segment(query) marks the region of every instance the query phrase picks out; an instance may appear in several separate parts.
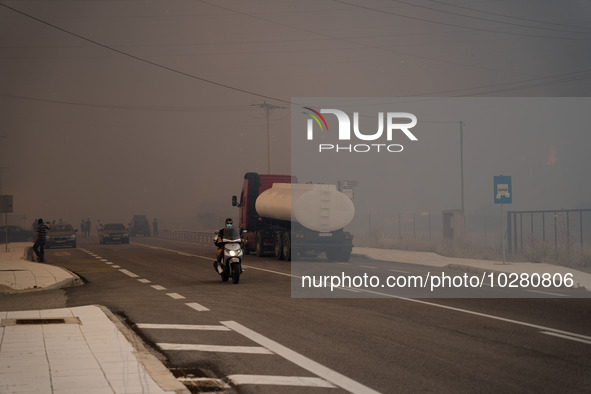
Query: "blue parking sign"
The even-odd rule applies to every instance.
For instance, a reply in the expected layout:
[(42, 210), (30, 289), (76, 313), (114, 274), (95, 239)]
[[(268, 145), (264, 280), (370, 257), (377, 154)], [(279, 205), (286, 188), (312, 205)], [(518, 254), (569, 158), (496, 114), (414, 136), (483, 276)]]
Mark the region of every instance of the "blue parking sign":
[(512, 191), (511, 176), (494, 176), (494, 204), (512, 204)]

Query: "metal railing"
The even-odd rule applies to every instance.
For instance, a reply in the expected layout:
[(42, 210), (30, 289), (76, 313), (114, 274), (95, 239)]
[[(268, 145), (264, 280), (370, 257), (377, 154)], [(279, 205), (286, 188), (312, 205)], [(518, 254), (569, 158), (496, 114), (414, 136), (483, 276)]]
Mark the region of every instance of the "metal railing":
[(553, 245), (554, 249), (565, 248), (567, 251), (574, 247), (583, 248), (591, 243), (591, 209), (565, 209), (559, 210), (517, 211), (507, 211), (507, 229), (508, 249), (509, 253), (523, 252), (524, 248), (532, 247), (537, 243), (548, 245)]
[(182, 230), (159, 230), (158, 237), (168, 239), (199, 243), (202, 244), (213, 244), (213, 242), (215, 235), (213, 231), (209, 232), (201, 232)]

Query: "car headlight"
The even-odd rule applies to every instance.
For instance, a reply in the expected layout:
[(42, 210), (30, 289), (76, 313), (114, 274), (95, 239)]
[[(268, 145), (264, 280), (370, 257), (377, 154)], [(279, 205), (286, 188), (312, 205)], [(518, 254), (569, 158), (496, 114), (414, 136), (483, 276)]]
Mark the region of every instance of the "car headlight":
[(72, 235), (70, 235), (69, 238), (71, 240), (75, 240), (76, 239), (76, 235), (74, 234)]

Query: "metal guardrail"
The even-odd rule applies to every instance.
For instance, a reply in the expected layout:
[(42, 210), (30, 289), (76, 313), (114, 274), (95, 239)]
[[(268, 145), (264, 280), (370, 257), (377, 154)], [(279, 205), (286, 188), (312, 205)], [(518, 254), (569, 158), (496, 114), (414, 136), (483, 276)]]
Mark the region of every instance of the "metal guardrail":
[(193, 242), (203, 244), (209, 244), (213, 245), (215, 234), (213, 231), (209, 232), (201, 232), (181, 230), (159, 230), (158, 237), (168, 239), (178, 240), (185, 241)]

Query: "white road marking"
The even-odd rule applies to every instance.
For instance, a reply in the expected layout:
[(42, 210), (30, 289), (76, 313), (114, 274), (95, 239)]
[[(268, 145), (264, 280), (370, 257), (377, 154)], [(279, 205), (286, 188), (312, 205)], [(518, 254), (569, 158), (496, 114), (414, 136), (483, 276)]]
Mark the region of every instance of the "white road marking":
[(121, 267), (118, 265), (112, 265), (113, 268), (119, 269)]
[(280, 376), (258, 375), (252, 375), (236, 374), (227, 376), (230, 381), (237, 385), (251, 384), (264, 385), (274, 385), (295, 386), (314, 387), (335, 388), (337, 387), (323, 379), (315, 377)]
[(177, 293), (167, 293), (168, 296), (174, 299), (184, 299), (185, 297)]
[(198, 325), (176, 324), (160, 324), (142, 323), (135, 325), (139, 328), (152, 329), (166, 329), (189, 330), (201, 330), (224, 331), (232, 331), (228, 327), (221, 325)]
[(187, 306), (195, 310), (200, 312), (204, 311), (208, 311), (210, 310), (206, 307), (195, 302), (191, 303), (186, 303)]
[(180, 255), (189, 257), (193, 257), (193, 255), (189, 253), (181, 252), (175, 252)]
[(166, 290), (166, 288), (160, 285), (152, 285), (150, 286), (156, 290)]
[(138, 281), (145, 284), (150, 283), (151, 283), (151, 281), (147, 279), (138, 279)]
[(157, 343), (157, 346), (164, 350), (193, 351), (217, 352), (234, 353), (259, 354), (271, 354), (273, 353), (264, 347), (250, 346), (228, 346), (212, 345), (190, 344)]
[(110, 265), (115, 264), (113, 263), (108, 261), (106, 262), (104, 263)]
[[(393, 298), (435, 307), (451, 310), (462, 313), (469, 314), (481, 317), (519, 325), (545, 331), (549, 331), (568, 336), (581, 337), (581, 335), (574, 333), (534, 324), (510, 319), (483, 313), (473, 311), (465, 309), (457, 308), (435, 303), (383, 293), (361, 289), (360, 291), (375, 294), (384, 297)], [(243, 267), (258, 270), (273, 273), (294, 278), (299, 278), (301, 277), (287, 273), (285, 273), (246, 265)], [(137, 244), (139, 245), (151, 248), (170, 251), (176, 253), (177, 251), (169, 249), (149, 246), (147, 245)], [(196, 255), (192, 256), (208, 259), (212, 258)]]
[(535, 290), (524, 290), (526, 291), (534, 293), (538, 293), (547, 295), (558, 296), (568, 297), (568, 295), (566, 295), (558, 293), (554, 293), (541, 291)]
[(177, 254), (181, 254), (185, 256), (192, 257), (197, 257), (210, 260), (213, 260), (215, 256), (214, 257), (210, 256), (209, 257), (192, 254), (178, 251), (171, 249), (153, 246), (148, 245), (139, 243), (134, 243), (134, 245), (142, 246), (145, 247), (153, 249), (162, 250), (172, 252)]
[(298, 276), (292, 275), (288, 273), (285, 273), (267, 269), (260, 268), (252, 266), (247, 265), (243, 265), (244, 268), (247, 268), (262, 271), (274, 273), (280, 275), (291, 277), (299, 278)]
[(100, 259), (100, 261), (101, 261), (105, 262), (109, 260), (107, 259)]
[(226, 321), (221, 323), (226, 326), (250, 339), (276, 354), (301, 367), (337, 386), (354, 393), (378, 393), (378, 392), (320, 364), (276, 342), (261, 335), (256, 332), (245, 327), (234, 321)]
[(228, 389), (231, 388), (230, 386), (221, 379), (204, 378), (200, 377), (180, 377), (176, 379), (181, 382), (191, 382), (204, 383), (208, 385), (205, 387), (211, 387), (211, 384), (216, 385), (220, 388), (224, 389)]
[(119, 269), (119, 271), (133, 278), (136, 278), (140, 276), (136, 274), (127, 270), (128, 269)]
[[(555, 332), (547, 331), (541, 331), (540, 333), (553, 336), (562, 338), (587, 344), (591, 345), (591, 337), (586, 337), (589, 339), (587, 340), (568, 335), (563, 335)], [(578, 335), (578, 336), (583, 337), (583, 336)]]

